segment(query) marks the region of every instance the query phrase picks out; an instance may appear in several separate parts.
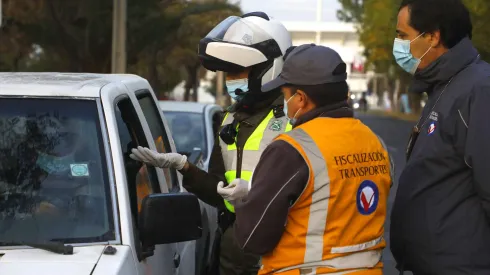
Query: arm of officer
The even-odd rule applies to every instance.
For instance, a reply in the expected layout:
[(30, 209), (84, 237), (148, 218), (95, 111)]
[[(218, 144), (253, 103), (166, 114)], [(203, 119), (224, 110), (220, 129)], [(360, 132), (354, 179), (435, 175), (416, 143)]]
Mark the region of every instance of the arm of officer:
[[(194, 194), (203, 201), (215, 207), (222, 208), (224, 207), (224, 202), (222, 197), (217, 192), (217, 186), (220, 181), (225, 181), (224, 175), (226, 171), (225, 170), (223, 159), (219, 142), (219, 135), (216, 135), (216, 137), (210, 159), (208, 172), (203, 171), (194, 165), (190, 164), (180, 171), (183, 176), (183, 185), (186, 190)], [(213, 125), (213, 129), (217, 129), (220, 126)]]
[(473, 171), (473, 178), (476, 189), (481, 201), (481, 205), (487, 216), (490, 218), (490, 170), (488, 166), (488, 161), (490, 158), (490, 125), (487, 118), (490, 117), (490, 112), (488, 107), (490, 103), (490, 80), (479, 88), (474, 90), (467, 105), (469, 109), (468, 113), (470, 117), (465, 116), (465, 109), (458, 109), (461, 120), (462, 131), (467, 131), (466, 140), (466, 149), (465, 162)]
[(251, 182), (252, 186), (247, 198), (239, 202), (235, 205), (236, 218), (235, 225), (235, 235), (240, 246), (243, 250), (259, 255), (263, 255), (273, 250), (281, 238), (285, 227), (290, 206), (297, 200), (306, 186), (308, 180), (309, 172), (308, 166), (302, 156), (298, 153), (296, 149), (284, 141), (279, 140), (271, 143), (263, 153), (259, 162), (256, 168)]

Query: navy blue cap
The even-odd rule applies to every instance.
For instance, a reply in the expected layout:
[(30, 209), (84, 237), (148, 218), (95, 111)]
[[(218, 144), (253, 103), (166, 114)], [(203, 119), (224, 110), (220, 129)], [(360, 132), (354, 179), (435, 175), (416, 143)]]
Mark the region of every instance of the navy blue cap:
[(334, 50), (330, 48), (313, 44), (306, 44), (297, 47), (287, 55), (282, 71), (278, 77), (262, 86), (262, 92), (267, 92), (280, 87), (286, 84), (295, 85), (315, 85), (341, 82), (347, 80), (347, 74), (345, 71), (339, 74), (334, 74), (334, 72), (339, 65), (345, 64), (338, 53)]

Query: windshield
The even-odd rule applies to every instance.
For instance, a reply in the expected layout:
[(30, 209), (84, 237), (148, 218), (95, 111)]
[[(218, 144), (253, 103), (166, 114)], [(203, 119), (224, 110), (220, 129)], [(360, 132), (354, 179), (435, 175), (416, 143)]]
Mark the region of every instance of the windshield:
[(96, 100), (55, 99), (31, 99), (1, 98), (0, 103), (0, 242), (14, 241), (33, 242), (56, 241), (67, 243), (80, 243), (108, 241), (115, 238), (110, 194), (104, 150), (100, 128)]
[(165, 111), (164, 114), (170, 125), (172, 136), (176, 145), (176, 148), (179, 153), (189, 155), (193, 152), (194, 148), (198, 148), (202, 150), (204, 160), (207, 160), (207, 153), (208, 151), (206, 137), (206, 131), (204, 117), (202, 113), (180, 112), (173, 112)]

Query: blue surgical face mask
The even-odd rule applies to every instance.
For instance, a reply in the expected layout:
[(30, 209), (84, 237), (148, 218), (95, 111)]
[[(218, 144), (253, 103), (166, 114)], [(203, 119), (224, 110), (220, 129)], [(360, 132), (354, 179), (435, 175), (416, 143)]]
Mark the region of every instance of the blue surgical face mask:
[(409, 73), (413, 75), (416, 71), (421, 62), (422, 58), (427, 54), (432, 47), (429, 48), (420, 58), (416, 58), (412, 55), (411, 50), (411, 43), (421, 37), (425, 33), (422, 33), (414, 39), (410, 41), (411, 40), (404, 40), (395, 38), (393, 48), (393, 54), (396, 61), (399, 66), (404, 70)]
[(288, 113), (288, 105), (289, 101), (297, 94), (295, 94), (292, 96), (286, 101), (286, 99), (284, 99), (284, 104), (283, 109), (284, 113), (292, 126), (293, 125), (297, 122), (296, 116), (301, 109), (301, 108), (297, 111), (293, 117), (294, 118), (289, 118)]
[[(232, 98), (236, 101), (238, 101), (242, 99), (248, 91), (248, 79), (244, 78), (246, 79), (227, 80), (226, 82), (226, 86), (229, 94), (231, 98)], [(236, 92), (239, 88), (243, 93), (237, 95)]]

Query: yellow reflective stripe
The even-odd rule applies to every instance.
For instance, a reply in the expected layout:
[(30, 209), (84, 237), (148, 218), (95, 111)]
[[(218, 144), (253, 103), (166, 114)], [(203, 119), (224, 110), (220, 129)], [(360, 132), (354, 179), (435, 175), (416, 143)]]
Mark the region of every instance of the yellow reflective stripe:
[[(260, 148), (261, 141), (263, 140), (264, 132), (266, 131), (270, 121), (274, 118), (274, 114), (272, 110), (262, 121), (257, 127), (247, 140), (243, 149), (246, 150), (259, 150)], [(237, 149), (236, 144), (235, 142), (234, 144), (228, 145), (227, 148), (230, 151), (235, 150)], [(240, 126), (237, 126), (237, 131), (239, 130), (238, 127)]]
[[(260, 159), (261, 154), (265, 149), (275, 138), (279, 134), (293, 130), (291, 125), (285, 116), (277, 119), (275, 119), (273, 110), (262, 120), (262, 121), (247, 140), (243, 149), (242, 170), (242, 179), (249, 181), (251, 180), (252, 173)], [(237, 156), (237, 149), (236, 144), (229, 145), (225, 143), (220, 139), (220, 145), (226, 172), (225, 177), (228, 183), (230, 183), (236, 178)], [(223, 120), (222, 126), (230, 124), (233, 122), (233, 113), (227, 113)], [(225, 205), (230, 212), (234, 213), (234, 208), (230, 203), (225, 200)]]
[[(236, 180), (236, 170), (232, 170), (234, 171), (228, 171), (225, 173), (225, 177), (228, 183), (231, 183), (235, 178)], [(250, 181), (253, 173), (252, 171), (248, 171), (242, 170), (241, 179), (248, 181)], [(225, 205), (228, 210), (233, 213), (235, 213), (235, 211), (233, 205), (231, 204), (226, 200), (224, 200)]]
[(255, 151), (259, 150), (261, 141), (263, 140), (264, 132), (269, 129), (267, 129), (269, 122), (274, 116), (273, 111), (271, 111), (262, 121), (257, 127), (250, 137), (248, 138), (246, 143), (244, 147), (244, 150), (251, 150)]
[[(262, 152), (263, 151), (244, 151), (243, 153), (242, 164), (242, 170), (254, 170), (257, 164), (260, 159)], [(237, 156), (236, 151), (226, 151), (222, 153), (224, 162), (225, 170), (226, 171), (228, 171), (236, 169), (237, 165)]]
[(227, 210), (231, 212), (231, 213), (235, 213), (234, 206), (226, 200), (224, 200), (225, 208), (226, 206)]
[(223, 126), (229, 124), (231, 124), (233, 121), (233, 117), (232, 115), (231, 117), (229, 112), (227, 112), (223, 120), (222, 125)]

